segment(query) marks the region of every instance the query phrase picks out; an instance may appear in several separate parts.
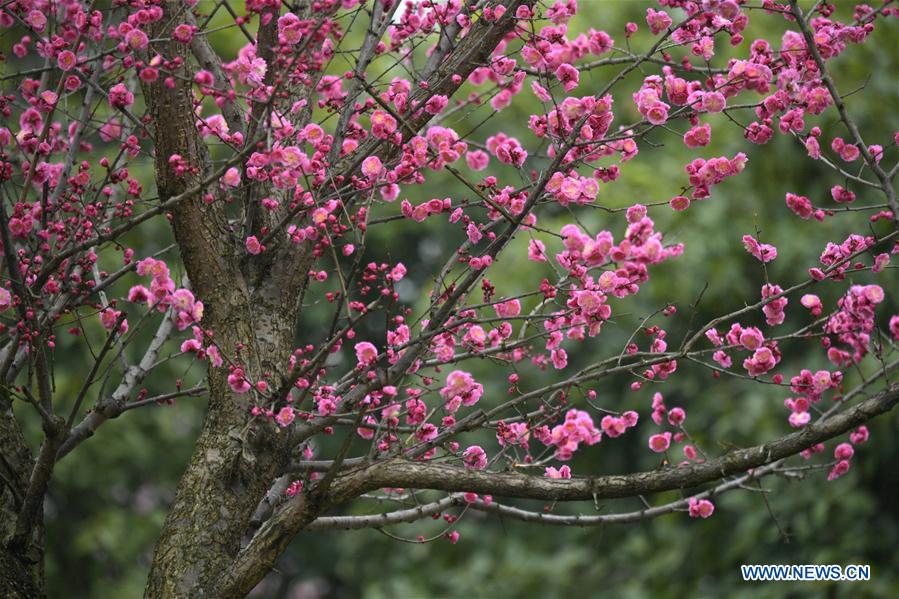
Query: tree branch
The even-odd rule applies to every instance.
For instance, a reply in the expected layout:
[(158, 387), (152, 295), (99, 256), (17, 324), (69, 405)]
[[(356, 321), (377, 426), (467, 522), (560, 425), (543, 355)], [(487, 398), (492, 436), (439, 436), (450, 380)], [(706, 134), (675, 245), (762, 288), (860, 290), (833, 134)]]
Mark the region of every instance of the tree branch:
[(381, 487), (403, 487), (451, 491), (467, 491), (513, 497), (559, 501), (620, 498), (693, 487), (794, 455), (816, 444), (831, 439), (891, 410), (899, 401), (899, 384), (894, 384), (875, 396), (850, 409), (769, 443), (734, 451), (702, 463), (631, 474), (566, 479), (551, 479), (512, 472), (497, 472), (477, 471), (441, 464), (393, 459), (373, 465), (356, 473), (346, 474), (345, 478), (361, 477), (364, 492)]
[(371, 515), (351, 516), (339, 516), (318, 518), (306, 526), (304, 530), (315, 531), (338, 529), (347, 530), (370, 528), (381, 528), (388, 525), (413, 522), (439, 513), (447, 508), (464, 503), (461, 494), (453, 494), (436, 501), (407, 509)]
[[(159, 326), (143, 357), (138, 364), (128, 369), (115, 391), (108, 397), (98, 402), (93, 411), (86, 415), (83, 420), (73, 427), (57, 451), (56, 459), (60, 460), (73, 450), (79, 444), (92, 436), (99, 427), (106, 421), (117, 417), (127, 409), (126, 400), (152, 369), (156, 362), (163, 345), (167, 342), (174, 328), (171, 315), (166, 314)], [(76, 415), (73, 409), (72, 416)]]
[(805, 40), (808, 51), (813, 58), (817, 66), (821, 77), (839, 113), (841, 119), (861, 153), (865, 162), (880, 182), (881, 188), (887, 199), (895, 220), (899, 227), (899, 204), (890, 177), (880, 166), (869, 151), (854, 121), (850, 116), (840, 95), (830, 75), (825, 62), (818, 49), (811, 31), (803, 16), (797, 0), (790, 0), (791, 10), (798, 26)]
[[(796, 454), (818, 443), (831, 439), (891, 410), (899, 401), (899, 384), (894, 384), (875, 396), (848, 410), (769, 443), (734, 451), (702, 463), (631, 474), (565, 479), (552, 479), (513, 472), (487, 472), (428, 462), (413, 462), (396, 458), (338, 475), (332, 484), (329, 505), (335, 505), (381, 487), (400, 487), (458, 492), (465, 491), (510, 497), (556, 501), (595, 500), (630, 497), (679, 489), (686, 489), (775, 462)], [(219, 589), (221, 597), (238, 597), (252, 589), (295, 535), (317, 517), (302, 493), (297, 496), (263, 526), (251, 542), (238, 556), (232, 568), (224, 575)]]

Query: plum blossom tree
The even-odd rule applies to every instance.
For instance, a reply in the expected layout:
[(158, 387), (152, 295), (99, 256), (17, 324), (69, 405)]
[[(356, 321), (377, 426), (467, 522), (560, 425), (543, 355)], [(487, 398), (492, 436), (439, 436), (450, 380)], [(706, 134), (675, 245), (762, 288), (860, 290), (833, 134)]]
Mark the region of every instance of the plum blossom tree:
[[(856, 5), (842, 18), (828, 1), (662, 0), (646, 10), (646, 24), (628, 23), (623, 46), (606, 31), (569, 27), (576, 0), (421, 0), (83, 1), (13, 0), (0, 6), (0, 24), (10, 42), (1, 98), (0, 152), (2, 271), (0, 590), (5, 597), (39, 597), (42, 588), (43, 500), (57, 464), (104, 426), (192, 395), (209, 397), (205, 420), (157, 543), (146, 590), (147, 597), (242, 597), (254, 588), (292, 539), (311, 530), (385, 527), (445, 514), (449, 541), (460, 541), (451, 510), (475, 510), (535, 523), (585, 526), (633, 522), (676, 512), (695, 518), (713, 518), (716, 498), (769, 475), (819, 467), (835, 479), (848, 471), (869, 434), (865, 424), (899, 404), (899, 388), (888, 376), (896, 369), (899, 317), (886, 310), (899, 213), (894, 185), (898, 132), (864, 140), (830, 62), (899, 15), (894, 4)], [(674, 265), (691, 244), (670, 243), (650, 214), (701, 209), (717, 185), (751, 167), (744, 152), (701, 158), (713, 135), (762, 146), (779, 134), (833, 173), (832, 197), (816, 203), (796, 189), (785, 197), (785, 217), (800, 220), (854, 219), (854, 234), (821, 247), (820, 263), (803, 265), (792, 281), (769, 282), (764, 265), (778, 259), (777, 240), (735, 229), (732, 240), (758, 259), (758, 296), (673, 340), (662, 319), (690, 318), (686, 306), (665, 305), (642, 321), (622, 348), (601, 344), (586, 367), (575, 369), (568, 361), (612, 326), (656, 270)], [(784, 435), (727, 452), (699, 446), (686, 430), (686, 408), (666, 405), (664, 385), (691, 369), (753, 380), (785, 404)], [(430, 293), (414, 302), (400, 298), (407, 268), (366, 234), (406, 222), (434, 223), (463, 240), (432, 276)], [(604, 204), (630, 161), (662, 135), (695, 153), (669, 195), (619, 210)], [(653, 471), (579, 472), (568, 463), (577, 453), (598, 454), (617, 437), (641, 434), (644, 450), (667, 456)], [(485, 103), (498, 113), (530, 94), (543, 106), (527, 120), (527, 136), (455, 117)], [(54, 373), (71, 368), (57, 348), (58, 335), (77, 340), (93, 358), (73, 396), (54, 388)], [(527, 293), (509, 294), (489, 280), (511, 252), (528, 257)], [(597, 502), (648, 495), (681, 489), (683, 498), (634, 511), (596, 513)], [(145, 255), (133, 238), (157, 220), (169, 223), (177, 246)], [(178, 359), (206, 372), (196, 386), (160, 378), (160, 363)], [(520, 508), (515, 499), (582, 503), (578, 516)], [(236, 54), (213, 42), (214, 17), (242, 41)], [(559, 372), (552, 382), (526, 389), (517, 373), (526, 368)], [(428, 199), (421, 190), (437, 175), (457, 182), (447, 197)], [(787, 351), (810, 364), (826, 356), (830, 369), (779, 370)], [(36, 452), (25, 441), (21, 418), (40, 418), (43, 435)], [(772, 39), (743, 39), (750, 18), (771, 22)], [(608, 229), (589, 231), (577, 215), (602, 209)], [(601, 384), (615, 375), (630, 378), (628, 393), (613, 394)], [(805, 326), (784, 331), (786, 310), (801, 312)], [(370, 515), (340, 514), (353, 501), (363, 502)], [(474, 375), (469, 364), (488, 364), (495, 381)], [(561, 229), (542, 225), (549, 214), (570, 217)], [(841, 299), (832, 304), (813, 293), (836, 288)], [(330, 318), (308, 317), (313, 305), (331, 309)], [(635, 72), (645, 74), (637, 88), (621, 90)], [(634, 102), (636, 121), (612, 100)], [(625, 397), (650, 397), (643, 407)]]

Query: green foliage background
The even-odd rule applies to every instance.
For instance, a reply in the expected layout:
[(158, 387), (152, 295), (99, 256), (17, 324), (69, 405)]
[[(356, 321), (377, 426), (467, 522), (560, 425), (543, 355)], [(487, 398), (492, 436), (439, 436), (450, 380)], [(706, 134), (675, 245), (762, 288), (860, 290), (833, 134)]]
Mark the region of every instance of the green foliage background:
[[(713, 518), (695, 522), (682, 513), (635, 525), (589, 529), (547, 528), (468, 513), (457, 526), (462, 538), (455, 546), (442, 539), (425, 545), (400, 543), (372, 531), (312, 533), (299, 537), (255, 595), (262, 597), (423, 597), (427, 596), (576, 597), (604, 594), (633, 597), (728, 596), (896, 596), (899, 592), (899, 513), (896, 477), (899, 447), (895, 414), (873, 423), (871, 441), (860, 450), (849, 475), (829, 484), (819, 472), (803, 482), (767, 478), (761, 492), (732, 493), (719, 499)], [(651, 212), (667, 239), (685, 242), (686, 254), (659, 267), (637, 297), (615, 307), (616, 326), (607, 326), (595, 343), (572, 353), (572, 369), (619, 350), (640, 319), (671, 301), (682, 310), (678, 317), (659, 322), (679, 342), (690, 305), (709, 284), (695, 315), (697, 324), (756, 300), (765, 274), (741, 247), (740, 236), (758, 232), (781, 251), (767, 274), (784, 286), (803, 279), (827, 240), (842, 240), (864, 217), (837, 215), (821, 223), (800, 221), (783, 204), (786, 191), (801, 193), (821, 205), (830, 205), (829, 186), (843, 181), (807, 157), (798, 142), (779, 135), (767, 146), (751, 146), (723, 116), (713, 119), (713, 144), (698, 153), (705, 157), (748, 152), (747, 172), (715, 188), (712, 197), (677, 215), (663, 207)], [(203, 400), (187, 399), (172, 407), (131, 412), (106, 426), (58, 466), (47, 505), (47, 581), (51, 597), (141, 597), (154, 542), (202, 421)], [(688, 411), (688, 428), (707, 449), (718, 452), (787, 433), (783, 391), (734, 378), (713, 379), (708, 372), (684, 366), (669, 383), (632, 393), (626, 379), (605, 379), (596, 386), (601, 402), (613, 409), (641, 411), (641, 426), (624, 438), (606, 441), (579, 456), (572, 465), (575, 473), (619, 473), (658, 466), (644, 446), (653, 425), (648, 417), (651, 393), (663, 390), (668, 406), (683, 405)], [(841, 91), (865, 88), (846, 100), (868, 141), (887, 145), (898, 123), (895, 114), (899, 92), (895, 77), (899, 48), (896, 25), (881, 25), (870, 42), (850, 49), (832, 64)], [(624, 167), (622, 180), (602, 187), (599, 203), (612, 208), (669, 200), (687, 182), (682, 166), (696, 155), (671, 134), (650, 137), (660, 148), (642, 144), (639, 156)], [(411, 270), (405, 298), (423, 297), (433, 274), (462, 236), (436, 217), (423, 226), (402, 221), (372, 230), (368, 245), (372, 257), (402, 259)], [(805, 563), (872, 564), (872, 582), (851, 584), (748, 584), (740, 581), (740, 563)], [(636, 51), (646, 47), (644, 2), (583, 1), (570, 30), (605, 29), (622, 45), (624, 22), (638, 22), (642, 31), (630, 42)], [(488, 275), (503, 295), (527, 291), (551, 272), (525, 260), (526, 237), (521, 237)], [(527, 148), (536, 141), (525, 127), (528, 115), (541, 108), (526, 88), (507, 110), (495, 114), (472, 134), (479, 142), (498, 130), (518, 135)], [(84, 357), (73, 342), (62, 340), (56, 379), (59, 389), (77, 388)], [(796, 346), (777, 370), (790, 376), (799, 367), (827, 366), (814, 345)], [(421, 189), (409, 190), (413, 202), (464, 192), (454, 180), (439, 172)], [(606, 227), (619, 238), (625, 227), (623, 215), (584, 208), (576, 215), (594, 231)], [(630, 96), (644, 74), (634, 73), (616, 92), (616, 124), (637, 120)], [(172, 239), (161, 221), (135, 235), (134, 244), (145, 253), (164, 248)], [(784, 23), (754, 10), (747, 40), (763, 34), (776, 45)], [(489, 394), (505, 394), (505, 378), (485, 363), (470, 366)], [(583, 75), (577, 94), (594, 93), (618, 71), (612, 66)], [(406, 538), (440, 533), (442, 522), (426, 522), (393, 530)], [(521, 388), (529, 389), (557, 374), (524, 366)], [(461, 112), (456, 128), (464, 133), (493, 110), (486, 106), (473, 113)], [(224, 30), (212, 39), (226, 53), (235, 54), (242, 39)], [(808, 317), (793, 299), (783, 331), (795, 329)], [(542, 226), (555, 230), (572, 218), (564, 211), (541, 215)], [(324, 307), (308, 311), (303, 328), (314, 332), (325, 316)], [(830, 111), (820, 123), (827, 138), (844, 133)], [(176, 361), (168, 365), (171, 375), (194, 381), (198, 374)], [(626, 511), (640, 506), (636, 501), (604, 505), (605, 511)], [(833, 305), (837, 290), (818, 287), (827, 305)], [(879, 282), (895, 294), (895, 275), (888, 274)], [(882, 201), (869, 190), (858, 190), (861, 201)], [(474, 435), (464, 440), (492, 446), (488, 437)], [(673, 500), (676, 494), (647, 498), (653, 503)], [(399, 212), (395, 203), (379, 210), (384, 214)], [(882, 307), (882, 317), (897, 312), (894, 305)], [(361, 504), (351, 508), (361, 513), (375, 506)], [(351, 48), (362, 28), (344, 42)], [(718, 43), (718, 53), (737, 52)], [(843, 18), (852, 7), (840, 4)], [(557, 505), (559, 514), (575, 508)]]

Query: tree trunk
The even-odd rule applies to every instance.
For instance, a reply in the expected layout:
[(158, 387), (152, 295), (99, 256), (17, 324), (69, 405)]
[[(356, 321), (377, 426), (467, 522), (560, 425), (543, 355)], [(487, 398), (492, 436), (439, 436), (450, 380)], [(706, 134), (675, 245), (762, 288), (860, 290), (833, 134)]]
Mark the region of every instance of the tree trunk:
[(43, 596), (43, 524), (42, 511), (40, 507), (33, 533), (24, 543), (12, 544), (18, 516), (27, 487), (33, 459), (12, 411), (10, 397), (5, 391), (0, 398), (0, 465), (0, 598), (31, 598)]
[(281, 441), (269, 427), (261, 426), (255, 431), (250, 429), (246, 403), (235, 398), (228, 387), (225, 372), (213, 370), (209, 377), (211, 399), (204, 425), (192, 458), (180, 482), (175, 501), (170, 510), (157, 545), (146, 593), (148, 597), (179, 597), (212, 596), (211, 587), (237, 554), (248, 523), (255, 509), (285, 457)]
[(31, 599), (44, 596), (42, 590), (42, 552), (34, 556), (28, 556), (21, 553), (17, 554), (5, 548), (0, 548), (0, 595), (6, 599)]
[[(303, 277), (290, 277), (283, 264), (251, 264), (241, 242), (242, 234), (229, 223), (222, 196), (209, 204), (198, 194), (177, 204), (172, 210), (171, 223), (193, 291), (206, 307), (201, 328), (214, 332), (212, 339), (227, 363), (222, 368), (209, 367), (210, 400), (202, 430), (189, 465), (183, 475), (157, 544), (146, 590), (148, 598), (213, 596), (212, 586), (235, 558), (255, 509), (288, 459), (287, 438), (272, 422), (253, 418), (249, 410), (252, 393), (234, 394), (227, 381), (229, 363), (239, 364), (250, 382), (266, 380), (272, 389), (280, 388), (279, 372), (293, 352), (294, 332), (307, 258), (296, 256), (291, 267)], [(211, 172), (205, 146), (197, 133), (186, 47), (174, 41), (161, 41), (151, 48), (169, 59), (180, 57), (185, 61), (184, 79), (177, 79), (174, 87), (167, 87), (162, 79), (144, 86), (144, 94), (155, 125), (156, 182), (162, 201), (198, 186)], [(170, 166), (168, 160), (175, 153), (196, 170), (179, 176)], [(171, 40), (170, 29), (178, 22), (164, 18), (153, 38)], [(167, 12), (180, 3), (169, 2)]]

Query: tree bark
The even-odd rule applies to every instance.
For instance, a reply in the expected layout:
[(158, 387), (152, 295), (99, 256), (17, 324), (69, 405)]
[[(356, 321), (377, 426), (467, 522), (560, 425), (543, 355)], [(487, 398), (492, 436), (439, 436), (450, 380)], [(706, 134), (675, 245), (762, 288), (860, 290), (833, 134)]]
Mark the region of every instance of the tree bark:
[[(158, 540), (146, 590), (147, 597), (186, 597), (209, 596), (208, 585), (225, 569), (240, 549), (240, 542), (256, 506), (287, 457), (284, 439), (269, 422), (252, 422), (246, 395), (233, 394), (227, 382), (228, 369), (209, 367), (210, 400), (203, 428)], [(260, 381), (286, 363), (292, 351), (296, 301), (289, 301), (290, 288), (274, 293), (269, 289), (250, 289), (242, 273), (241, 260), (245, 255), (229, 226), (222, 199), (209, 204), (198, 196), (179, 203), (172, 211), (171, 222), (193, 290), (206, 307), (202, 327), (215, 333), (213, 339), (226, 359), (239, 361), (250, 381)], [(205, 146), (196, 131), (191, 86), (192, 73), (186, 72), (186, 81), (179, 79), (171, 89), (162, 80), (145, 85), (144, 92), (155, 126), (156, 180), (162, 202), (200, 183), (210, 170)], [(155, 43), (153, 50), (170, 59), (180, 56), (189, 64), (185, 47), (169, 40)], [(179, 177), (167, 162), (172, 153), (179, 155), (197, 170)], [(154, 39), (170, 39), (174, 20), (164, 19)], [(175, 14), (175, 3), (168, 2), (168, 10)]]
[(33, 466), (33, 458), (12, 411), (11, 402), (8, 392), (4, 391), (0, 397), (0, 463), (0, 598), (31, 598), (43, 596), (43, 525), (42, 510), (39, 506), (33, 533), (25, 543), (12, 543), (18, 517), (27, 488), (29, 476)]
[(0, 594), (6, 599), (31, 599), (44, 596), (42, 589), (42, 550), (40, 555), (35, 557), (38, 561), (34, 561), (30, 558), (20, 553), (13, 552), (5, 548), (0, 548)]

